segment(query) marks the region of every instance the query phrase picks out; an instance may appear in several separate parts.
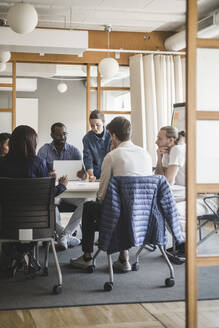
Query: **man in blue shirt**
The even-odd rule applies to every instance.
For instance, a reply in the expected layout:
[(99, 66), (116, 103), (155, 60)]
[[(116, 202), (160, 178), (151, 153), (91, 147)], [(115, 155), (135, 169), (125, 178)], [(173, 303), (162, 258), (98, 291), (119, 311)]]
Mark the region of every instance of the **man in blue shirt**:
[[(38, 150), (38, 156), (46, 160), (48, 171), (53, 175), (53, 160), (81, 160), (82, 158), (80, 151), (75, 147), (71, 145), (66, 142), (67, 136), (66, 126), (62, 123), (54, 123), (51, 127), (51, 136), (54, 142), (50, 143), (47, 143)], [(62, 248), (67, 249), (68, 247), (72, 247), (79, 244), (81, 242), (77, 238), (72, 236), (81, 220), (83, 207), (83, 204), (85, 200), (84, 198), (75, 198), (73, 199), (61, 199), (58, 205), (69, 204), (76, 208), (67, 225), (64, 229), (61, 225), (61, 220), (59, 214), (56, 220), (56, 230), (59, 236), (58, 243)]]

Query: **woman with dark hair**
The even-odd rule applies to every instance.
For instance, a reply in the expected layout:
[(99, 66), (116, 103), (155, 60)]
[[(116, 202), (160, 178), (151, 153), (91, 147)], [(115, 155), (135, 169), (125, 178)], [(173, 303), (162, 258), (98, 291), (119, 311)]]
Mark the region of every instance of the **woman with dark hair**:
[[(49, 177), (46, 161), (36, 155), (37, 138), (37, 134), (34, 129), (26, 125), (22, 125), (15, 128), (11, 136), (9, 144), (9, 151), (7, 155), (0, 160), (0, 177), (25, 178), (34, 178)], [(23, 244), (21, 248), (16, 243), (8, 248), (7, 244), (4, 245), (5, 253), (13, 259), (11, 263), (10, 271), (14, 274), (21, 264), (25, 265), (24, 255), (25, 253), (29, 259), (27, 263), (29, 272), (38, 271), (41, 267), (33, 256), (33, 245), (29, 244)], [(58, 195), (64, 191), (68, 182), (66, 176), (59, 178), (59, 184), (55, 188), (55, 194)]]
[(110, 150), (111, 143), (111, 139), (109, 134), (104, 125), (105, 122), (104, 115), (101, 111), (95, 110), (91, 112), (89, 119), (91, 130), (84, 136), (83, 141), (83, 147), (84, 145), (83, 154), (83, 159), (86, 171), (89, 177), (90, 182), (96, 180), (94, 179), (99, 179), (101, 174), (101, 168), (103, 160), (105, 156)]
[[(34, 129), (28, 126), (24, 125), (20, 125), (14, 129), (9, 142), (9, 151), (7, 155), (1, 160), (0, 165), (0, 176), (3, 177), (26, 178), (33, 178), (48, 177), (49, 175), (47, 167), (45, 161), (36, 155), (37, 138), (37, 134)], [(67, 180), (66, 176), (59, 179), (59, 185), (56, 186), (56, 194), (59, 194), (66, 190)]]
[(9, 149), (9, 140), (11, 135), (8, 133), (0, 133), (0, 157), (3, 157), (8, 153)]

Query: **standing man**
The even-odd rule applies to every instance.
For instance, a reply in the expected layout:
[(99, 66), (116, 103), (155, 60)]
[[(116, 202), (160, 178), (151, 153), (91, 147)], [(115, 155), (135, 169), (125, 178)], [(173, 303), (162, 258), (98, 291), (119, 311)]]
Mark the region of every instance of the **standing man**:
[[(101, 173), (99, 190), (97, 196), (98, 202), (85, 202), (82, 219), (82, 249), (84, 254), (80, 257), (76, 259), (71, 259), (70, 262), (73, 267), (85, 269), (92, 264), (92, 257), (95, 229), (98, 225), (100, 218), (101, 203), (105, 196), (109, 182), (112, 176), (143, 176), (152, 175), (152, 161), (150, 155), (142, 148), (133, 144), (130, 139), (131, 137), (131, 123), (126, 119), (120, 116), (113, 119), (107, 126), (107, 130), (109, 131), (114, 149), (106, 155), (103, 161)], [(127, 249), (120, 252), (119, 260), (114, 263), (114, 268), (125, 273), (131, 271), (131, 266), (129, 262), (129, 254)]]
[[(53, 171), (53, 160), (81, 160), (82, 158), (80, 151), (75, 147), (71, 145), (66, 142), (67, 136), (66, 126), (62, 123), (54, 123), (51, 127), (51, 138), (53, 139), (52, 143), (47, 143), (38, 150), (38, 156), (46, 160), (48, 170), (52, 175)], [(72, 236), (81, 220), (82, 212), (83, 208), (84, 198), (80, 198), (76, 199), (61, 199), (59, 205), (62, 203), (67, 203), (72, 205), (76, 208), (67, 225), (64, 229), (61, 225), (60, 213), (58, 213), (56, 220), (56, 230), (59, 236), (58, 240), (58, 244), (64, 249), (78, 245), (80, 242), (80, 240)]]
[(103, 113), (97, 110), (91, 112), (89, 119), (91, 130), (84, 136), (83, 141), (83, 160), (85, 167), (87, 174), (88, 172), (89, 180), (93, 181), (100, 178), (101, 172), (101, 167), (103, 160), (105, 156), (110, 150), (111, 143), (111, 139), (109, 133), (106, 129), (104, 125), (105, 121)]

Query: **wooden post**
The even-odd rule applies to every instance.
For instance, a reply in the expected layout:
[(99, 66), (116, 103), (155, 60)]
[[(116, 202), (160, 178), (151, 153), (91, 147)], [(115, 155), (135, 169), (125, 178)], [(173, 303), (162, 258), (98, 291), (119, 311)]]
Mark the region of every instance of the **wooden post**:
[(186, 77), (187, 81), (186, 86), (186, 95), (187, 115), (186, 120), (187, 142), (187, 200), (186, 223), (187, 221), (186, 234), (186, 242), (187, 246), (186, 253), (186, 311), (186, 328), (197, 328), (197, 275), (196, 256), (197, 240), (196, 233), (197, 229), (196, 200), (197, 195), (196, 192), (196, 48), (197, 26), (197, 0), (187, 0), (187, 54)]
[(12, 130), (14, 130), (16, 126), (16, 61), (13, 61), (12, 64)]

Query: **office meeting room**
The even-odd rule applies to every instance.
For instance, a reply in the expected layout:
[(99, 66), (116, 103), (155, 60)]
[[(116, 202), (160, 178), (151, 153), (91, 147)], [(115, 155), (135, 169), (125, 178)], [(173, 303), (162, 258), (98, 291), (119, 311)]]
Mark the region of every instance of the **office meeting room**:
[(0, 328), (42, 328), (46, 327), (97, 328), (163, 327), (174, 328), (217, 328), (219, 320), (219, 236), (219, 182), (217, 145), (219, 113), (218, 87), (219, 83), (219, 0), (116, 0), (24, 0), (5, 0), (0, 2), (0, 291)]

